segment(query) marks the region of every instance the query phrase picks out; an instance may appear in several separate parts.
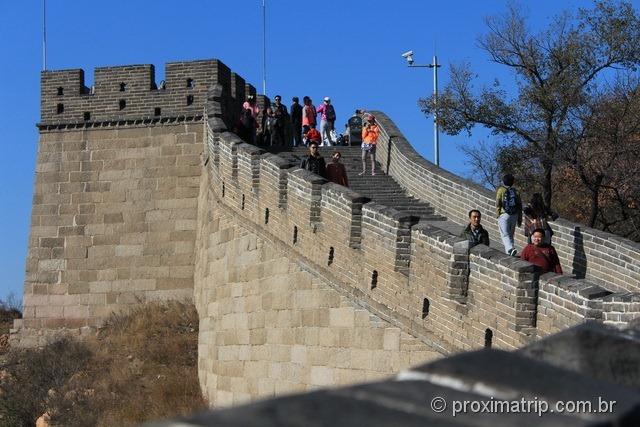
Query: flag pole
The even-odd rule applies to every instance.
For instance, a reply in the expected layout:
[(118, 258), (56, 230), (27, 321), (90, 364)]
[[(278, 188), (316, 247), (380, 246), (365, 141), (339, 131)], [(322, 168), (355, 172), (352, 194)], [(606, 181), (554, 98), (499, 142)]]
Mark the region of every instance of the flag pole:
[(43, 0), (43, 14), (42, 18), (43, 22), (42, 36), (43, 60), (43, 70), (47, 71), (47, 58), (46, 37), (46, 0)]
[(266, 0), (262, 0), (263, 18), (263, 94), (265, 95), (267, 94), (266, 89)]

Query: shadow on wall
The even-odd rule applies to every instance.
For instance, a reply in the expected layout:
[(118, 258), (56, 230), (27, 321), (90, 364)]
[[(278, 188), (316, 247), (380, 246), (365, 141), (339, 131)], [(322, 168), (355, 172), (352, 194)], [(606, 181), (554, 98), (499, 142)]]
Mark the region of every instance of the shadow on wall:
[(578, 279), (584, 279), (586, 275), (587, 265), (587, 260), (586, 255), (584, 249), (584, 239), (580, 227), (575, 227), (574, 232), (574, 239), (573, 243), (574, 249), (574, 254), (572, 264), (572, 274)]

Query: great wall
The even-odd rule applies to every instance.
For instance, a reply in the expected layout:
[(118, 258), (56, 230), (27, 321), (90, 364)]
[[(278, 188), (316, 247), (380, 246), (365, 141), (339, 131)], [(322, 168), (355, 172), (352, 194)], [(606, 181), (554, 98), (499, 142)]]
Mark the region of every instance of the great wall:
[[(539, 277), (532, 265), (483, 245), (469, 249), (468, 242), (457, 236), (471, 208), (479, 208), (493, 240), (499, 240), (491, 192), (434, 166), (418, 154), (384, 112), (375, 112), (383, 133), (378, 145), (378, 160), (386, 178), (393, 181), (428, 214), (379, 202), (373, 181), (366, 196), (299, 169), (290, 156), (273, 154), (241, 141), (231, 130), (246, 96), (256, 89), (218, 60), (167, 63), (164, 84), (157, 85), (151, 64), (95, 69), (93, 90), (85, 87), (83, 70), (43, 71), (40, 134), (24, 295), (24, 319), (16, 321), (11, 340), (26, 347), (41, 344), (62, 331), (82, 335), (97, 327), (110, 313), (125, 310), (142, 301), (177, 298), (195, 302), (200, 316), (199, 372), (202, 390), (213, 406), (223, 406), (281, 393), (378, 379), (440, 356), (486, 346), (511, 351), (590, 319), (623, 329), (640, 315), (640, 244), (560, 219), (553, 223), (554, 238), (566, 275), (548, 273)], [(270, 100), (258, 95), (261, 106)]]

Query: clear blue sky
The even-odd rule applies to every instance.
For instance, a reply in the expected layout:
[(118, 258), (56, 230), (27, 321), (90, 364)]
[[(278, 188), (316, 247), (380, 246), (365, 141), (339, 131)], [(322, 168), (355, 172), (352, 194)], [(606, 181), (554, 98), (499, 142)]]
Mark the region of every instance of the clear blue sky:
[[(486, 32), (484, 17), (504, 12), (507, 1), (459, 1), (399, 0), (394, 2), (378, 0), (360, 1), (330, 0), (311, 2), (299, 0), (267, 0), (267, 95), (281, 94), (288, 105), (292, 96), (310, 95), (316, 103), (324, 96), (331, 96), (338, 114), (338, 122), (343, 124), (355, 108), (382, 109), (392, 118), (417, 150), (428, 159), (433, 159), (432, 121), (425, 118), (417, 108), (417, 98), (432, 93), (432, 75), (429, 69), (408, 69), (400, 53), (414, 49), (416, 63), (430, 63), (436, 45), (439, 60), (443, 65), (439, 73), (440, 87), (447, 83), (447, 64), (469, 61), (482, 82), (490, 83), (497, 77), (506, 82), (510, 79), (502, 70), (489, 62), (486, 54), (477, 47), (477, 37)], [(84, 68), (87, 86), (93, 83), (93, 67), (132, 64), (155, 64), (157, 82), (163, 78), (165, 63), (169, 61), (218, 58), (262, 91), (262, 0), (222, 0), (178, 2), (166, 0), (113, 0), (96, 2), (75, 0), (48, 0), (47, 8), (48, 69)], [(11, 293), (22, 295), (38, 137), (35, 125), (39, 120), (40, 72), (42, 65), (42, 0), (0, 1), (0, 136), (3, 148), (0, 171), (0, 224), (3, 235), (0, 247), (0, 299)], [(560, 10), (591, 6), (592, 2), (581, 0), (539, 0), (535, 2), (523, 2), (533, 28), (543, 28)], [(488, 134), (480, 131), (471, 136), (441, 137), (441, 166), (458, 174), (465, 174), (464, 160), (457, 146), (464, 144), (473, 144)]]

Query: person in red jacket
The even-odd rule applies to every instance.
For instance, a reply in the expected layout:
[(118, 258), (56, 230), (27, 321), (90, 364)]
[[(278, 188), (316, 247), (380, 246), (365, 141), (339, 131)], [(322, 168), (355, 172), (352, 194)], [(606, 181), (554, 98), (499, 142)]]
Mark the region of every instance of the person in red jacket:
[(537, 228), (533, 232), (531, 236), (532, 243), (528, 244), (523, 250), (521, 254), (521, 259), (529, 262), (539, 267), (542, 273), (544, 273), (552, 271), (558, 274), (562, 274), (563, 273), (557, 253), (553, 246), (543, 243), (545, 235), (545, 230), (541, 228)]
[(332, 157), (332, 162), (326, 166), (327, 179), (332, 182), (348, 187), (349, 186), (348, 181), (347, 173), (344, 164), (340, 163), (341, 154), (339, 151), (335, 151)]

